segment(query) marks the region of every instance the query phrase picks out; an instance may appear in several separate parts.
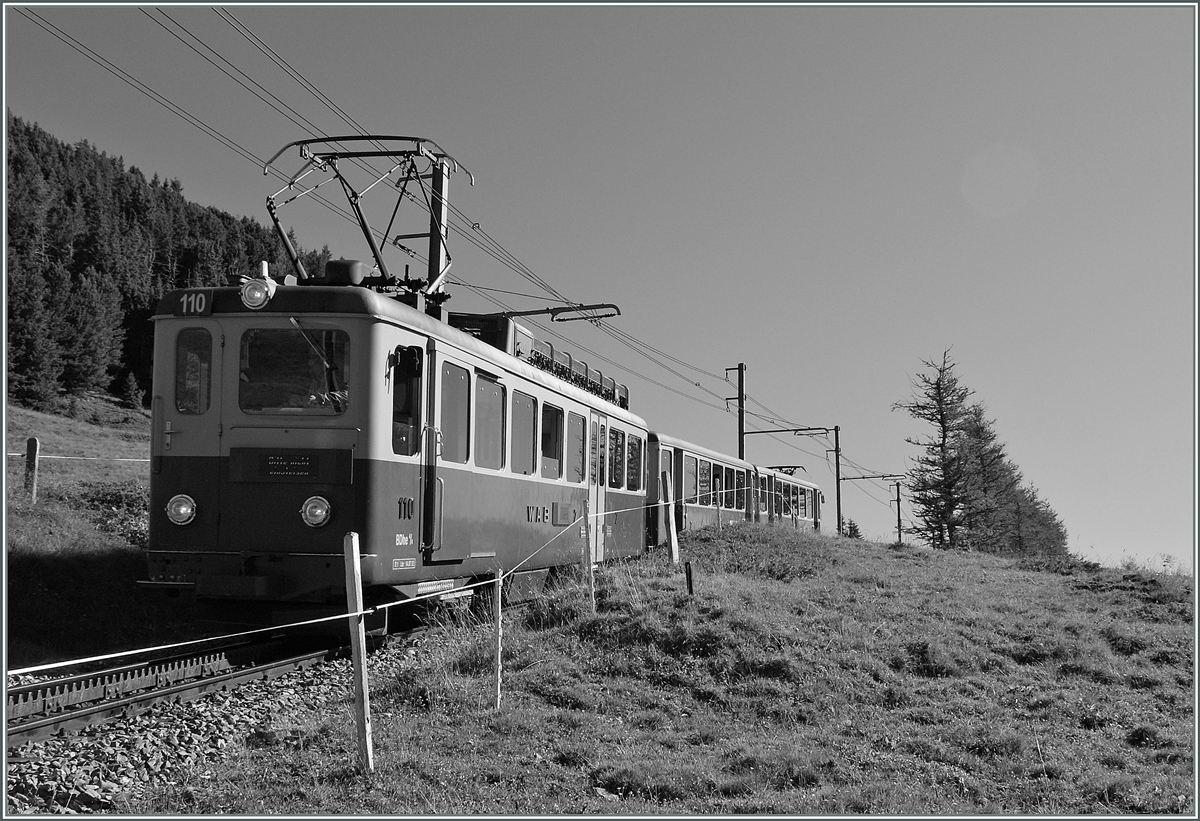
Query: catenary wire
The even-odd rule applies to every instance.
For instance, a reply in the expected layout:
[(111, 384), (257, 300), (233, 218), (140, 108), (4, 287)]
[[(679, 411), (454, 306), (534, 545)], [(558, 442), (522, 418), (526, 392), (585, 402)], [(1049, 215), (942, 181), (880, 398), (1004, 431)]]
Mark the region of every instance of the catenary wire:
[[(48, 31), (125, 82), (171, 110), (193, 125), (255, 164), (261, 165), (259, 158), (182, 108), (105, 59), (38, 15), (20, 10)], [(454, 213), (470, 225), (472, 231), (486, 238), (488, 243), (474, 242), (481, 250), (504, 262), (558, 300), (567, 304), (577, 304), (566, 298), (521, 262), (498, 242), (479, 227), (478, 223), (470, 222), (464, 213), (457, 209), (453, 209)], [(607, 323), (596, 321), (596, 325), (600, 326), (609, 336), (640, 353), (656, 365), (685, 381), (690, 381), (680, 373), (646, 352), (651, 350), (664, 358), (709, 377), (718, 379), (722, 377), (686, 362), (641, 341), (632, 335)], [(245, 27), (237, 23), (236, 28), (253, 43), (305, 87), (361, 132), (362, 127), (277, 54)], [(194, 51), (251, 93), (299, 126), (302, 120), (313, 132), (320, 130), (256, 82), (263, 91), (289, 109), (295, 116), (291, 116), (234, 77), (189, 44), (184, 42)], [(660, 382), (637, 372), (631, 373), (650, 383), (716, 410), (729, 410), (725, 407), (712, 404), (664, 385)], [(575, 345), (594, 357), (620, 368), (625, 367), (562, 336), (536, 323), (531, 323), (552, 336)], [(742, 394), (750, 401), (767, 411), (773, 416), (754, 415), (767, 421), (781, 424), (786, 423), (784, 417), (750, 395)], [(351, 222), (355, 221), (348, 213), (314, 195), (326, 207)], [(787, 441), (773, 437), (777, 441), (802, 453), (812, 456), (818, 456)], [(720, 395), (697, 382), (690, 383), (715, 398), (722, 399)], [(484, 290), (503, 292), (498, 289), (484, 289), (480, 286), (467, 286), (478, 292)], [(183, 40), (159, 21), (154, 21), (178, 39)], [(162, 12), (165, 17), (193, 37), (186, 29)], [(881, 504), (888, 505), (867, 493), (870, 497)], [(507, 306), (497, 302), (503, 309), (510, 310)], [(469, 238), (473, 235), (464, 231), (463, 235)], [(234, 17), (230, 25), (238, 21)], [(512, 294), (519, 296), (530, 296), (522, 294)], [(232, 18), (231, 14), (225, 19)]]

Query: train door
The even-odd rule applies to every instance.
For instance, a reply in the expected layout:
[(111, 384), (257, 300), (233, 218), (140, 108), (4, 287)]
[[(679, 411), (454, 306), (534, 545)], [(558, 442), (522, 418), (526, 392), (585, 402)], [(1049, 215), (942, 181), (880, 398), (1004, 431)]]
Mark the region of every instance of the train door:
[(678, 491), (675, 484), (674, 471), (674, 449), (659, 444), (659, 463), (657, 469), (657, 474), (654, 478), (659, 505), (655, 515), (659, 525), (657, 531), (659, 544), (670, 544), (670, 535), (667, 530), (668, 523), (673, 519), (678, 521), (677, 517), (669, 517), (665, 506), (669, 494), (664, 484), (664, 475), (666, 479), (666, 483), (670, 488), (670, 497), (674, 505), (678, 499)]
[(221, 396), (219, 354), (223, 341), (221, 329), (215, 322), (197, 320), (178, 329), (168, 361), (171, 365), (169, 379), (155, 380), (155, 387), (165, 384), (166, 389), (153, 397), (154, 422), (157, 428), (152, 444), (152, 456), (194, 456), (215, 457), (219, 456)]
[[(156, 351), (152, 413), (151, 460), (155, 494), (154, 510), (166, 507), (167, 497), (185, 488), (195, 499), (199, 521), (215, 528), (219, 509), (219, 470), (222, 426), (221, 421), (221, 356), (223, 337), (221, 326), (209, 317), (189, 317), (187, 321), (170, 323), (176, 333), (161, 335), (169, 340), (165, 348)], [(198, 302), (205, 299), (207, 294), (189, 295)]]
[(470, 496), (469, 480), (472, 474), (466, 468), (470, 455), (471, 376), (469, 365), (455, 361), (438, 350), (431, 339), (427, 346), (427, 413), (422, 464), (422, 546), (427, 562), (461, 561), (469, 547), (469, 540), (454, 535), (454, 506)]
[(599, 562), (604, 560), (605, 531), (606, 469), (607, 417), (593, 410), (590, 414), (589, 437), (589, 509), (590, 516), (589, 529), (589, 544), (593, 562)]

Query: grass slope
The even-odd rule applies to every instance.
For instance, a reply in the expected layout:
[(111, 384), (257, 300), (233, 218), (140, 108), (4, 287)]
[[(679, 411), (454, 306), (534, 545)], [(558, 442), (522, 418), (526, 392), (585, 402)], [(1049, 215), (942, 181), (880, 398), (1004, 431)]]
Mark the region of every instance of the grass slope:
[(376, 773), (361, 777), (353, 771), (354, 730), (348, 704), (293, 720), (274, 735), (291, 742), (243, 746), (228, 760), (130, 810), (141, 812), (423, 814), (976, 813), (1193, 813), (1193, 671), (1192, 584), (1189, 578), (1101, 570), (1027, 571), (999, 559), (796, 535), (747, 525), (719, 536), (707, 531), (685, 540), (683, 548), (695, 571), (695, 596), (688, 597), (680, 569), (656, 559), (601, 570), (594, 615), (582, 584), (559, 586), (526, 610), (510, 610), (505, 626), (503, 703), (493, 710), (493, 628), (487, 624), (446, 625), (419, 655), (374, 670), (371, 680)]

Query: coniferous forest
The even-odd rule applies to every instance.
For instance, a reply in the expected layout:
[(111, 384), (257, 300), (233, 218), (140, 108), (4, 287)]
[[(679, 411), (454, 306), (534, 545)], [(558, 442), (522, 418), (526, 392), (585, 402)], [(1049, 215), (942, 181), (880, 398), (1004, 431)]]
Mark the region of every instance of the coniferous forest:
[[(12, 400), (37, 409), (49, 409), (64, 395), (79, 395), (92, 390), (110, 391), (138, 403), (149, 390), (152, 365), (152, 314), (159, 298), (172, 288), (216, 285), (256, 272), (261, 261), (287, 260), (272, 227), (187, 201), (178, 179), (147, 178), (139, 169), (82, 141), (71, 146), (8, 111), (6, 290), (8, 395)], [(306, 252), (305, 264), (320, 271), (322, 252)]]

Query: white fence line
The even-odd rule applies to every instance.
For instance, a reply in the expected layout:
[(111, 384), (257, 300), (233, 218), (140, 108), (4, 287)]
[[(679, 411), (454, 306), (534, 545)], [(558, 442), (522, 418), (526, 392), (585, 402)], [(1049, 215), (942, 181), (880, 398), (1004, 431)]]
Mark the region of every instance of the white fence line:
[[(67, 456), (39, 454), (38, 459), (53, 459), (86, 460), (121, 461), (140, 462), (149, 462), (150, 458), (131, 458), (109, 457), (68, 456)], [(6, 453), (6, 457), (26, 457), (25, 453)]]
[[(266, 632), (282, 630), (382, 612), (394, 607), (440, 597), (449, 591), (437, 591), (375, 606), (353, 613), (348, 612), (320, 618), (218, 636), (214, 636), (154, 647), (123, 651), (80, 659), (69, 660), (8, 671), (7, 675), (27, 675), (51, 670), (167, 650), (249, 636)], [(579, 517), (510, 570), (503, 573), (503, 577), (510, 577), (526, 562), (582, 521), (583, 517)], [(455, 588), (455, 592), (496, 584), (494, 578)], [(652, 505), (609, 511), (603, 514), (593, 514), (590, 518), (615, 513), (626, 512), (660, 506), (662, 502)]]

